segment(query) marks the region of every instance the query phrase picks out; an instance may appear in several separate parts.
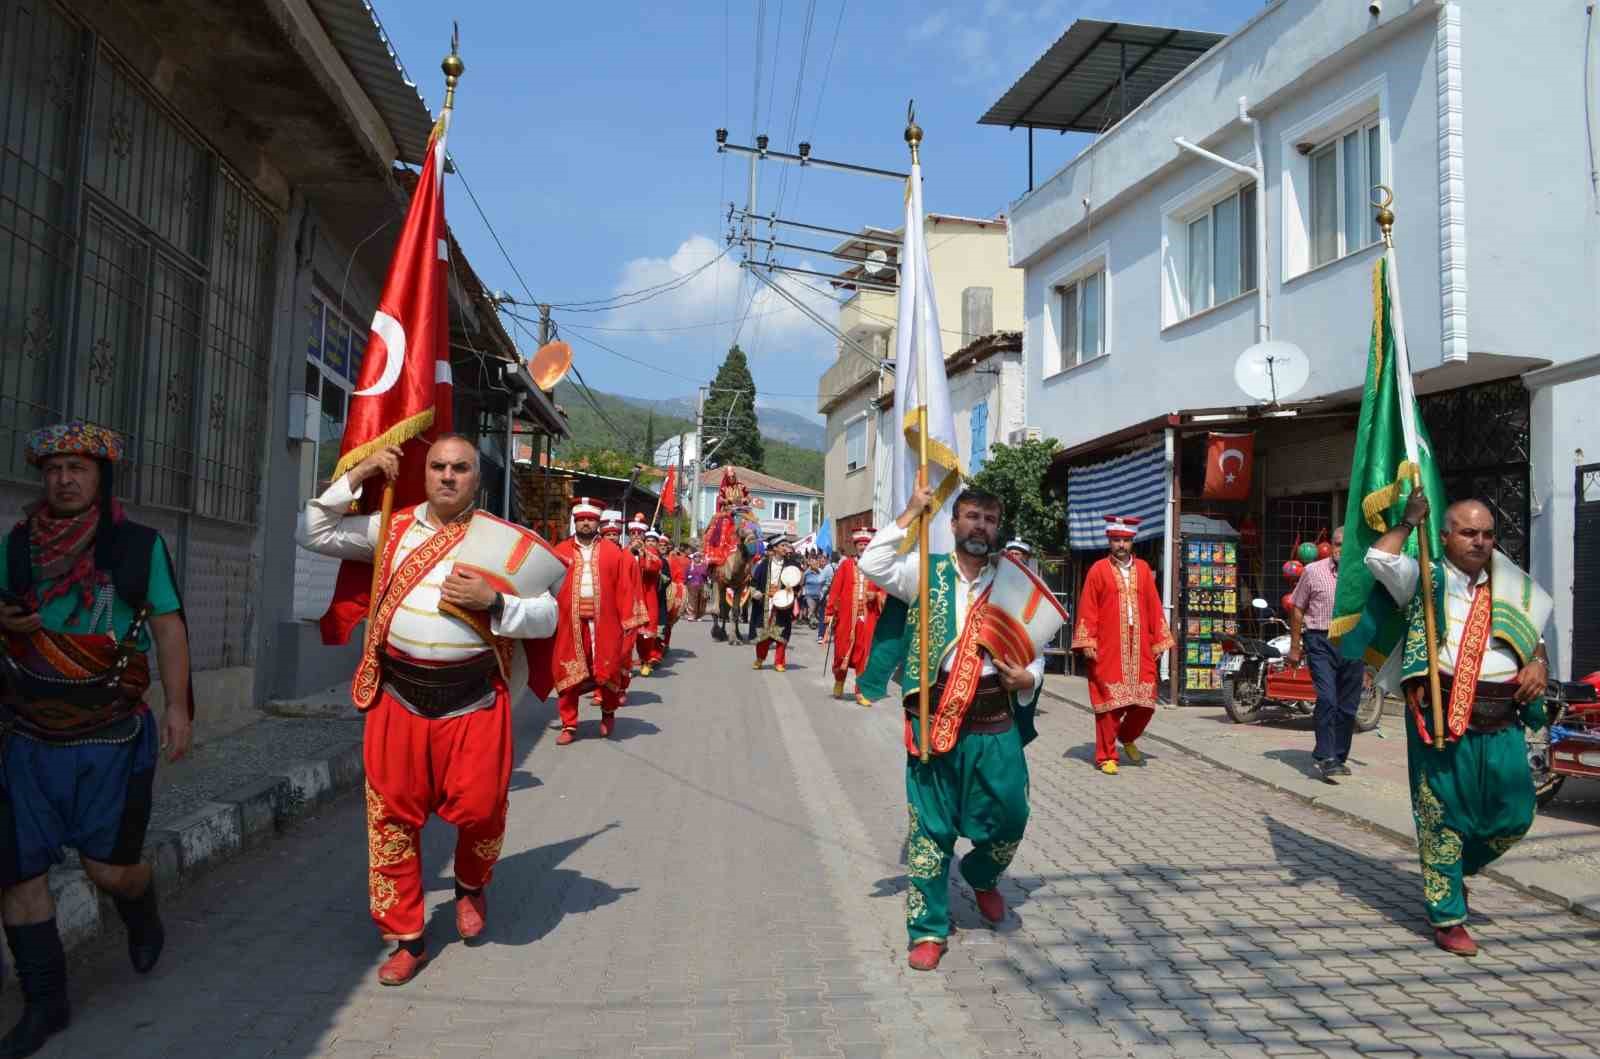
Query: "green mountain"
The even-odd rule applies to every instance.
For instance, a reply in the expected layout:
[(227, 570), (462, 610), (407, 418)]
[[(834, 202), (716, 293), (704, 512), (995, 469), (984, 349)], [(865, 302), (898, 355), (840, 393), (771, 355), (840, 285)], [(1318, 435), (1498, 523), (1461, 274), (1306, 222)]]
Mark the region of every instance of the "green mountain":
[[(693, 419), (654, 410), (652, 400), (592, 391), (593, 404), (573, 380), (562, 380), (554, 391), (555, 402), (567, 413), (570, 437), (555, 446), (557, 457), (606, 450), (624, 453), (637, 462), (649, 462), (648, 453), (674, 435), (695, 430)], [(823, 489), (823, 452), (785, 442), (762, 431), (766, 454), (764, 473), (819, 490)]]

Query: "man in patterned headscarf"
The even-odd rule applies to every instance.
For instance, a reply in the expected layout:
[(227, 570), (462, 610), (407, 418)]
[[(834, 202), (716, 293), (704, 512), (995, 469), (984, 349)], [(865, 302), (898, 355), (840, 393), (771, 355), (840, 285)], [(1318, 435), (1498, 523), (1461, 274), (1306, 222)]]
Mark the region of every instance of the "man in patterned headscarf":
[[(141, 975), (154, 967), (165, 942), (150, 865), (141, 861), (159, 743), (175, 761), (190, 747), (193, 710), (187, 632), (168, 552), (156, 530), (127, 520), (114, 496), (113, 469), (123, 453), (123, 440), (110, 430), (79, 420), (33, 432), (27, 439), (26, 459), (40, 470), (46, 494), (0, 544), (0, 627), (5, 633), (0, 667), (0, 717), (11, 731), (3, 737), (3, 786), (9, 810), (0, 815), (0, 916), (15, 960), (24, 1000), (22, 1019), (0, 1042), (2, 1055), (29, 1055), (68, 1023), (66, 964), (45, 872), (63, 859), (62, 847), (76, 847), (86, 875), (111, 898), (127, 929), (130, 961)], [(143, 696), (151, 681), (147, 659), (152, 633), (167, 704), (159, 727)]]

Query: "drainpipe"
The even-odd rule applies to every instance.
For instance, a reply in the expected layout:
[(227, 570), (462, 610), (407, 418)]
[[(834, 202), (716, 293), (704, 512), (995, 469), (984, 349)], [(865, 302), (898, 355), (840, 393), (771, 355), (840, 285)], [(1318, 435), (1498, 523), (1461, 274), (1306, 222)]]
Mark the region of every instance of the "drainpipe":
[(1268, 341), (1271, 333), (1269, 318), (1267, 287), (1267, 220), (1265, 174), (1265, 164), (1260, 123), (1248, 113), (1247, 97), (1240, 97), (1238, 104), (1239, 121), (1252, 129), (1256, 163), (1254, 167), (1241, 164), (1199, 147), (1182, 137), (1175, 138), (1175, 143), (1181, 148), (1222, 166), (1253, 177), (1256, 184), (1256, 218), (1258, 321), (1258, 342)]

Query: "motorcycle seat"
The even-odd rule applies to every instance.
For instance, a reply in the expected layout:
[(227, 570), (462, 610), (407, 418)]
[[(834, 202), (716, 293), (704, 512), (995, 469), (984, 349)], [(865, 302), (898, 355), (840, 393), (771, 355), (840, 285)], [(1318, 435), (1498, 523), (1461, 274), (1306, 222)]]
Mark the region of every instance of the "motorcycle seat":
[(1278, 659), (1283, 657), (1283, 653), (1276, 647), (1266, 643), (1264, 646), (1264, 657), (1267, 659)]

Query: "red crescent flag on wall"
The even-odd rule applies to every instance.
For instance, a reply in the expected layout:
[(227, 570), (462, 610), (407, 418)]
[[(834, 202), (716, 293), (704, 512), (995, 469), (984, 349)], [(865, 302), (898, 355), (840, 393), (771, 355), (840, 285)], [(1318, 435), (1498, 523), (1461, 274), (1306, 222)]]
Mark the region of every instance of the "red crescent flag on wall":
[(1207, 438), (1206, 472), (1202, 498), (1221, 500), (1246, 500), (1250, 497), (1253, 466), (1253, 434), (1223, 434), (1211, 433)]
[(676, 512), (676, 467), (667, 470), (660, 496), (662, 510), (664, 514), (670, 515)]
[[(395, 510), (424, 501), (424, 460), (430, 439), (453, 429), (453, 385), (450, 367), (447, 286), (449, 238), (444, 215), (443, 177), (450, 110), (444, 110), (430, 137), (424, 165), (394, 252), (367, 342), (356, 389), (352, 394), (340, 458), (332, 474), (335, 480), (382, 447), (402, 446), (402, 466), (395, 493)], [(325, 644), (345, 644), (355, 626), (366, 617), (371, 589), (372, 564), (346, 560), (341, 566), (332, 603), (320, 623)], [(369, 479), (360, 501), (363, 511), (376, 511), (381, 501), (381, 479)]]

